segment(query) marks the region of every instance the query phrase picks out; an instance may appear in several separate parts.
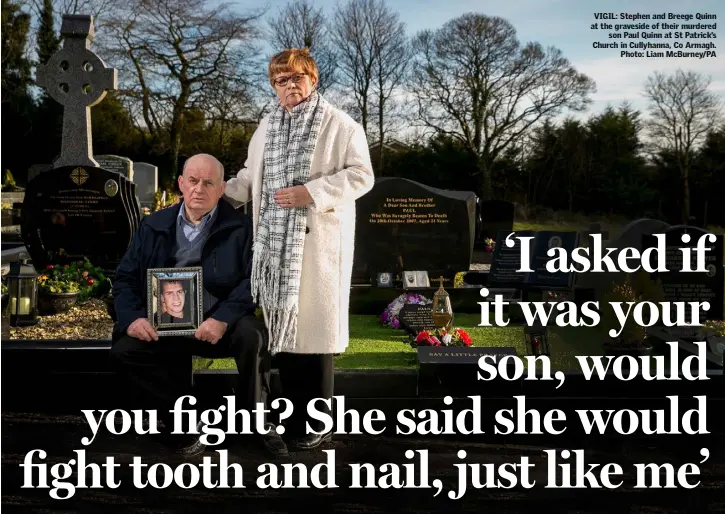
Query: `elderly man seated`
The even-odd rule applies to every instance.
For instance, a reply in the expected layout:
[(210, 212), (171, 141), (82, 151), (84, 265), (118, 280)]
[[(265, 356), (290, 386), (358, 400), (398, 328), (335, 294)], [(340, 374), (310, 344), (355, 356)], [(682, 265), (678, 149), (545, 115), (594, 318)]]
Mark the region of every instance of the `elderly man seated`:
[[(179, 454), (194, 455), (205, 451), (199, 435), (172, 436), (173, 420), (169, 412), (178, 398), (191, 393), (191, 378), (188, 373), (188, 364), (193, 355), (208, 357), (234, 356), (239, 371), (239, 387), (236, 393), (236, 408), (254, 409), (259, 402), (266, 406), (269, 392), (270, 362), (264, 324), (256, 318), (250, 283), (253, 231), (251, 220), (247, 215), (236, 210), (222, 197), (225, 191), (224, 168), (214, 156), (199, 154), (188, 159), (178, 180), (184, 201), (144, 218), (116, 272), (113, 289), (117, 319), (114, 329), (111, 355), (118, 372), (132, 387), (138, 401), (138, 408), (156, 409), (164, 425), (164, 438)], [(203, 290), (203, 319), (193, 336), (159, 336), (147, 319), (147, 269), (202, 266)], [(275, 455), (287, 455), (287, 447), (272, 425), (267, 423), (268, 433), (262, 437), (265, 447)]]

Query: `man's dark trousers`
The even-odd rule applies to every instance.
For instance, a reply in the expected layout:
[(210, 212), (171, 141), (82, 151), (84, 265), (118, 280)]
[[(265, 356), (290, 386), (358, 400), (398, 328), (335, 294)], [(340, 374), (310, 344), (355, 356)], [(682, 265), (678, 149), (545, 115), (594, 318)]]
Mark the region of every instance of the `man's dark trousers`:
[[(191, 381), (189, 374), (189, 362), (192, 356), (213, 358), (234, 357), (238, 370), (238, 384), (235, 396), (237, 409), (255, 409), (258, 402), (266, 406), (270, 390), (270, 379), (271, 359), (268, 353), (266, 341), (266, 329), (261, 321), (250, 315), (242, 318), (232, 327), (228, 328), (224, 336), (215, 344), (198, 340), (193, 337), (162, 336), (156, 341), (144, 341), (125, 335), (112, 345), (111, 356), (118, 374), (133, 388), (132, 395), (134, 408), (157, 409), (159, 418), (166, 425), (168, 433), (173, 430), (173, 418), (170, 411), (179, 397), (192, 394)], [(198, 409), (199, 405), (191, 406), (185, 401), (184, 408)], [(185, 431), (188, 427), (178, 427)]]

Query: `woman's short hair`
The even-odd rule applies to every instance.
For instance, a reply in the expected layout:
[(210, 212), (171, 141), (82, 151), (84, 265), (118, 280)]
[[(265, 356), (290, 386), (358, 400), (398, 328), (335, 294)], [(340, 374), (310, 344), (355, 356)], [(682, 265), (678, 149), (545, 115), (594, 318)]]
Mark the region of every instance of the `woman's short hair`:
[(276, 54), (272, 57), (268, 68), (270, 84), (274, 87), (274, 79), (276, 75), (280, 73), (297, 72), (309, 75), (313, 83), (317, 83), (319, 79), (319, 74), (317, 66), (310, 54), (309, 48), (288, 48)]

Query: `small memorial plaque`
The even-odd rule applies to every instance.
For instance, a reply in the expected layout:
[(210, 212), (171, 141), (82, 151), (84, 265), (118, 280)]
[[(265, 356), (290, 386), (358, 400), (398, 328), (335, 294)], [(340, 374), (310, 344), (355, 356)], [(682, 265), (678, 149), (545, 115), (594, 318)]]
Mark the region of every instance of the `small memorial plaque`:
[(494, 356), (497, 362), (503, 358), (510, 355), (514, 356), (517, 355), (516, 349), (512, 347), (442, 347), (418, 346), (418, 359), (421, 364), (477, 364), (480, 358), (486, 356)]
[(423, 330), (435, 330), (436, 326), (433, 320), (432, 311), (432, 305), (412, 304), (405, 304), (400, 311), (398, 317), (402, 328), (412, 335), (416, 335)]

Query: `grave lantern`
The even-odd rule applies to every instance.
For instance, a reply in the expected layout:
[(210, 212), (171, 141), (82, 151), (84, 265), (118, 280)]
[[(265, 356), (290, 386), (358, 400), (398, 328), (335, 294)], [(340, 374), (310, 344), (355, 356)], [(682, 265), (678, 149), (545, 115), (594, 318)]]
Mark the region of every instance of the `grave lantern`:
[(438, 329), (448, 329), (450, 326), (453, 319), (453, 313), (450, 301), (450, 297), (443, 287), (443, 277), (439, 277), (440, 285), (433, 298), (432, 313), (433, 321)]
[(37, 316), (37, 298), (38, 284), (37, 280), (38, 276), (33, 266), (27, 264), (27, 260), (23, 259), (21, 262), (14, 262), (10, 264), (7, 276), (7, 281), (9, 297), (9, 305), (8, 310), (10, 326), (15, 327), (35, 325), (38, 321)]
[(527, 355), (538, 356), (544, 355), (546, 356), (550, 356), (550, 347), (548, 339), (547, 330), (546, 326), (540, 324), (536, 324), (531, 326), (526, 325), (524, 328), (525, 339)]

